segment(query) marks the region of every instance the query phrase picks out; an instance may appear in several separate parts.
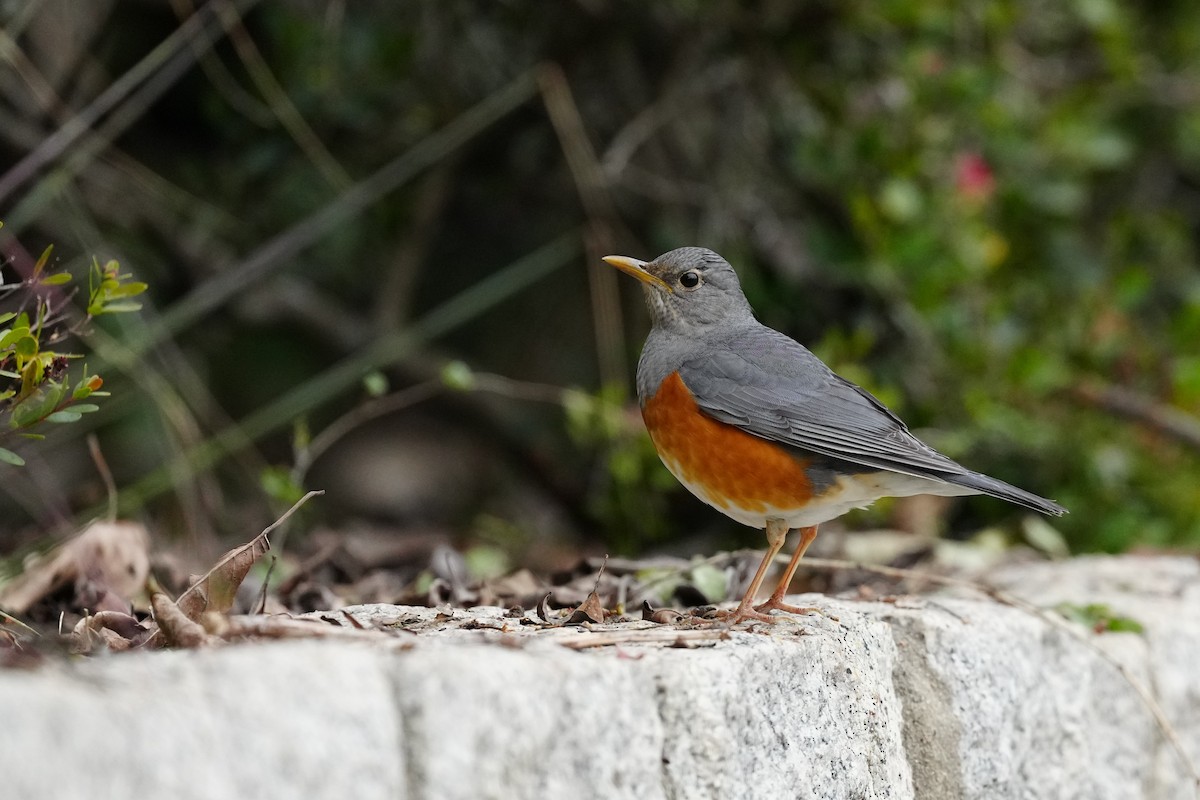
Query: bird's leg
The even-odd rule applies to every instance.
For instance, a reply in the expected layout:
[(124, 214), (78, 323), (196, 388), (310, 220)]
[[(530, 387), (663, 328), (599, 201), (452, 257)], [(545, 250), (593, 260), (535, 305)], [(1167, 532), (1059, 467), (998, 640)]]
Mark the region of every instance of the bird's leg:
[(769, 546), (752, 580), (737, 609), (722, 618), (731, 625), (750, 619), (762, 621), (775, 621), (773, 617), (753, 607), (753, 600), (764, 579), (766, 573), (785, 541), (789, 529), (784, 520), (771, 519), (766, 522), (766, 533)]
[(793, 614), (803, 614), (815, 612), (820, 612), (820, 609), (796, 606), (784, 603), (783, 599), (800, 562), (808, 548), (815, 539), (817, 534), (817, 526), (810, 526), (800, 529), (800, 539), (796, 549), (786, 569), (769, 599), (765, 602), (755, 607), (756, 611), (763, 613), (776, 609)]

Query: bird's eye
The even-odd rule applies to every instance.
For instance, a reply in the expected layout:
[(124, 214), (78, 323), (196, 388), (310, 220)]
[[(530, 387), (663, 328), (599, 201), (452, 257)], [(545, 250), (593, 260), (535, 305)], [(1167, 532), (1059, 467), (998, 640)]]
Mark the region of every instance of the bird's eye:
[(688, 271), (681, 274), (679, 278), (679, 283), (686, 288), (695, 288), (700, 282), (700, 277), (698, 273), (694, 271)]

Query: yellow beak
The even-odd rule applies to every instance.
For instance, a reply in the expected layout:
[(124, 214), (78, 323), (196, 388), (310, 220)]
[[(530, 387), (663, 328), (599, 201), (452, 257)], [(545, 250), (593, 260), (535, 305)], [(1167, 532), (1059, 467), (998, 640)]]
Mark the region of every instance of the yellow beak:
[(671, 286), (661, 279), (646, 270), (647, 262), (624, 256), (605, 256), (602, 260), (609, 264), (647, 284), (669, 292), (673, 292)]

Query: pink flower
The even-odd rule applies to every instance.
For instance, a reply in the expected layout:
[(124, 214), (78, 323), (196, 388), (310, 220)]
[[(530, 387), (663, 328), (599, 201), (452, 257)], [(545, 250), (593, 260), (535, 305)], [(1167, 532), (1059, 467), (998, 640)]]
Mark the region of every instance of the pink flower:
[(955, 159), (955, 183), (956, 191), (962, 199), (974, 202), (983, 202), (990, 198), (995, 189), (995, 178), (991, 168), (983, 157), (978, 152), (964, 152), (958, 154)]

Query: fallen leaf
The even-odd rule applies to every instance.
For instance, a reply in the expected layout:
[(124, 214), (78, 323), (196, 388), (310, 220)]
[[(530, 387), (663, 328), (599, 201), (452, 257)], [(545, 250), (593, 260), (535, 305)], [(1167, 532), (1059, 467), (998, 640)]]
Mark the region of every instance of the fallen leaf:
[(187, 616), (176, 603), (163, 593), (156, 592), (151, 597), (151, 607), (159, 629), (167, 643), (174, 646), (186, 648), (196, 648), (208, 643), (209, 637), (203, 626)]
[(132, 635), (128, 637), (104, 624), (108, 621), (128, 628), (124, 620), (118, 621), (115, 617), (128, 617), (139, 632), (145, 632), (134, 617), (116, 612), (101, 612), (113, 618), (106, 620), (99, 615), (94, 615), (81, 618), (72, 631), (70, 638), (70, 651), (75, 654), (85, 655), (104, 650), (118, 652), (127, 650), (134, 646), (133, 638), (137, 635), (131, 631)]
[(651, 621), (660, 624), (669, 624), (677, 622), (683, 618), (682, 613), (675, 609), (671, 608), (667, 608), (653, 609), (648, 601), (644, 601), (642, 607), (642, 619)]
[(603, 623), (605, 618), (605, 611), (597, 593), (593, 591), (588, 596), (585, 601), (576, 608), (568, 619), (566, 624), (580, 624), (584, 622)]
[(76, 626), (76, 632), (83, 626), (95, 631), (107, 629), (129, 640), (136, 640), (148, 631), (135, 616), (125, 613), (109, 611), (102, 611), (83, 618)]
[(232, 616), (207, 614), (204, 619), (206, 627), (214, 636), (226, 641), (254, 638), (293, 638), (316, 639), (321, 638), (385, 642), (406, 649), (412, 646), (412, 642), (397, 642), (397, 630), (359, 629), (334, 625), (312, 619), (299, 619), (286, 616)]
[(538, 603), (536, 607), (536, 612), (539, 619), (548, 624), (557, 624), (550, 617), (549, 601), (552, 593), (547, 593)]
[(27, 567), (23, 573), (0, 590), (0, 604), (12, 613), (23, 614), (40, 601), (67, 585), (74, 585), (77, 593), (76, 607), (81, 608), (129, 611), (131, 598), (143, 587), (149, 572), (149, 536), (144, 526), (128, 521), (96, 521), (76, 536)]
[(208, 573), (191, 585), (173, 604), (190, 620), (197, 621), (205, 611), (227, 612), (232, 608), (238, 589), (257, 559), (269, 550), (270, 543), (265, 530), (248, 543), (227, 552)]

